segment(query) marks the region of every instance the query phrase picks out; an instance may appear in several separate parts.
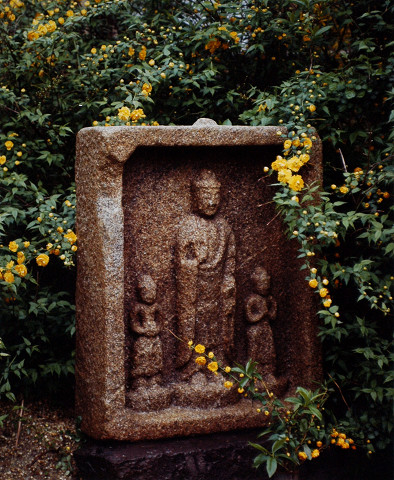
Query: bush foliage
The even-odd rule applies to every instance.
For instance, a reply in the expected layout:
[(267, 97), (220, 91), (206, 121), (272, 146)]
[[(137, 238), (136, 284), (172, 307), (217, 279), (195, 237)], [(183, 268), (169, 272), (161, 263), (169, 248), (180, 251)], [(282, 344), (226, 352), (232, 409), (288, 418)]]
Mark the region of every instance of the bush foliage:
[[(0, 0), (0, 242), (1, 294), (0, 393), (14, 399), (15, 392), (37, 390), (58, 376), (62, 383), (73, 375), (74, 296), (76, 238), (74, 230), (75, 200), (73, 178), (75, 135), (81, 128), (94, 125), (146, 125), (191, 124), (200, 117), (211, 117), (221, 124), (285, 125), (289, 134), (283, 135), (284, 151), (270, 172), (279, 176), (275, 200), (289, 227), (289, 235), (300, 239), (300, 255), (305, 258), (306, 280), (321, 299), (321, 331), (326, 371), (338, 387), (331, 403), (341, 425), (381, 449), (387, 444), (391, 430), (392, 373), (391, 366), (392, 307), (393, 279), (389, 259), (394, 251), (392, 189), (393, 180), (391, 114), (393, 61), (390, 20), (393, 8), (389, 0), (348, 2), (336, 0), (224, 0), (220, 1), (133, 0), (52, 1), (48, 0)], [(321, 203), (309, 203), (315, 187), (303, 184), (302, 171), (316, 138), (316, 131), (324, 143), (324, 189), (319, 191)]]

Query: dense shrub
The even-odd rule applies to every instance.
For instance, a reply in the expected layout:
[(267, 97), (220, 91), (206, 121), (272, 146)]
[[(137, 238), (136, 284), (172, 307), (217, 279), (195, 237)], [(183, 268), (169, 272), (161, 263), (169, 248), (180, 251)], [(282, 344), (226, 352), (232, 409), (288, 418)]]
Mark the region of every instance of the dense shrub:
[[(338, 387), (331, 404), (342, 426), (354, 431), (361, 442), (368, 440), (378, 447), (385, 447), (391, 431), (392, 292), (393, 280), (389, 259), (394, 249), (392, 190), (393, 181), (391, 115), (393, 55), (389, 20), (392, 9), (390, 0), (347, 2), (333, 0), (229, 1), (113, 0), (74, 1), (0, 0), (0, 221), (1, 313), (0, 392), (13, 399), (14, 392), (42, 387), (54, 377), (73, 379), (72, 349), (74, 330), (73, 300), (76, 239), (74, 229), (75, 201), (73, 179), (75, 135), (80, 128), (95, 125), (145, 125), (192, 124), (198, 117), (211, 117), (221, 124), (287, 125), (283, 153), (270, 172), (280, 176), (275, 200), (289, 226), (289, 235), (300, 239), (300, 255), (305, 258), (306, 279), (322, 300), (320, 315), (326, 371)], [(302, 172), (318, 132), (324, 144), (324, 187), (319, 204), (308, 202), (315, 186), (303, 185)]]

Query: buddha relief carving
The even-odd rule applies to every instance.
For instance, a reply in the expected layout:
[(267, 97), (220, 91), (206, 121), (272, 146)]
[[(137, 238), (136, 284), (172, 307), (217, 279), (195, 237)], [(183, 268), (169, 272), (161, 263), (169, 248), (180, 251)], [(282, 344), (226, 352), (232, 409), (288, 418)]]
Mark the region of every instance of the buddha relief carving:
[[(178, 334), (181, 338), (205, 345), (208, 351), (212, 351), (223, 364), (229, 362), (234, 341), (234, 320), (236, 287), (234, 274), (235, 268), (235, 239), (230, 223), (217, 213), (220, 203), (220, 183), (212, 171), (203, 169), (191, 184), (192, 212), (180, 220), (177, 230), (175, 250), (176, 308), (178, 327)], [(182, 382), (190, 379), (191, 384), (202, 384), (207, 381), (212, 385), (204, 387), (205, 396), (216, 395), (216, 401), (220, 403), (220, 398), (223, 393), (223, 379), (220, 374), (216, 376), (203, 367), (195, 363), (191, 351), (186, 344), (179, 342), (177, 354), (177, 364)], [(214, 387), (214, 382), (218, 388)]]

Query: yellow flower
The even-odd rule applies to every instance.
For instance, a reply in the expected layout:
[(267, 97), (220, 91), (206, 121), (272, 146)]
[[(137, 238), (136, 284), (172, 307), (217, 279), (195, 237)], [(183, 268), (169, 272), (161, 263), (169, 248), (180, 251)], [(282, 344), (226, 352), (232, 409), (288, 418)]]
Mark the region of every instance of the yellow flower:
[(133, 56), (135, 52), (134, 48), (133, 47), (129, 47), (128, 54), (129, 56)]
[(201, 345), (202, 344), (197, 344), (194, 349), (197, 353), (201, 354), (205, 352), (205, 346)]
[(329, 291), (325, 288), (321, 288), (319, 291), (320, 296), (323, 298), (327, 296), (328, 292)]
[(5, 142), (5, 146), (7, 150), (11, 150), (13, 148), (14, 144), (12, 141), (9, 140)]
[(299, 175), (295, 175), (290, 178), (288, 182), (290, 188), (294, 191), (301, 191), (304, 186), (304, 183), (302, 177)]
[(18, 253), (17, 251), (17, 262), (18, 264), (22, 264), (25, 260), (25, 256), (23, 252), (19, 251)]
[(277, 156), (275, 161), (271, 163), (271, 168), (276, 171), (279, 171), (287, 167), (287, 160), (280, 156)]
[(91, 52), (93, 55), (97, 53), (97, 49), (93, 47), (91, 50)]
[(147, 96), (152, 91), (152, 87), (151, 84), (144, 83), (142, 87), (142, 91), (143, 95)]
[(57, 232), (62, 233), (63, 233), (64, 230), (63, 229), (60, 225), (58, 228), (57, 226)]
[(12, 269), (15, 263), (14, 261), (11, 261), (7, 263), (6, 266), (7, 269)]
[(24, 247), (27, 248), (30, 246), (30, 242), (29, 241), (25, 241), (24, 243)]
[(264, 415), (269, 416), (270, 412), (267, 410), (265, 410), (264, 413)]
[(64, 238), (69, 241), (71, 245), (75, 243), (77, 239), (77, 237), (74, 232), (70, 231), (68, 233), (64, 235)]
[(147, 53), (146, 48), (145, 46), (142, 46), (142, 48), (139, 53), (139, 59), (143, 61), (145, 60), (146, 56)]
[(206, 363), (206, 358), (202, 356), (200, 356), (196, 358), (195, 361), (198, 365), (205, 365)]
[(15, 279), (14, 275), (10, 272), (5, 272), (3, 276), (4, 280), (5, 281), (9, 283), (13, 283)]
[(283, 145), (286, 150), (290, 148), (292, 144), (292, 141), (288, 139), (284, 142), (284, 144)]
[(27, 269), (25, 265), (21, 264), (19, 264), (15, 266), (15, 270), (18, 274), (21, 277), (25, 277), (27, 273)]
[(332, 300), (330, 299), (326, 299), (323, 303), (324, 307), (329, 308), (331, 306)]
[(3, 165), (6, 161), (6, 157), (3, 155), (1, 156), (0, 157), (0, 165)]
[(244, 391), (244, 389), (242, 388), (238, 388), (238, 393), (242, 394)]
[(290, 180), (292, 176), (292, 173), (290, 169), (283, 169), (278, 171), (278, 181), (282, 183), (288, 183)]
[(9, 250), (13, 252), (16, 252), (18, 249), (18, 245), (15, 241), (11, 241), (9, 244)]
[(315, 279), (311, 279), (309, 282), (309, 286), (312, 288), (316, 288), (318, 284), (317, 280)]
[(304, 147), (307, 147), (305, 148), (310, 149), (312, 147), (312, 143), (311, 139), (307, 138), (304, 138), (304, 142), (303, 143)]
[(309, 111), (313, 113), (316, 109), (316, 106), (312, 104), (313, 105), (311, 105), (308, 107)]
[(63, 17), (59, 17), (58, 19), (58, 23), (61, 25), (63, 25), (65, 21)]
[(303, 461), (307, 459), (307, 454), (304, 452), (299, 452), (298, 455), (299, 459)]
[(155, 61), (152, 59), (151, 60), (150, 59), (148, 63), (150, 66), (154, 66), (155, 65)]
[(341, 193), (346, 194), (349, 190), (349, 188), (345, 186), (341, 186), (339, 190), (340, 190)]
[(207, 367), (210, 371), (215, 372), (218, 370), (218, 363), (216, 362), (210, 362)]
[(120, 120), (125, 121), (129, 120), (131, 112), (130, 109), (126, 106), (119, 108), (118, 111), (118, 117)]
[(193, 341), (191, 340), (189, 342), (188, 340), (188, 345), (190, 348), (193, 344)]
[(74, 244), (71, 248), (71, 249), (73, 252), (77, 251), (77, 248), (79, 248), (75, 245)]
[(140, 119), (143, 118), (147, 117), (146, 116), (141, 108), (138, 109), (134, 110), (133, 110), (130, 117), (132, 121), (132, 122), (136, 122)]
[(320, 447), (319, 448), (323, 446), (321, 445), (323, 445), (321, 441), (317, 441), (316, 445), (318, 446), (316, 447)]
[(287, 167), (294, 172), (298, 172), (301, 167), (303, 166), (303, 162), (296, 156), (292, 156), (287, 162)]
[(308, 162), (310, 158), (311, 157), (307, 154), (301, 154), (299, 158), (300, 158), (301, 162), (304, 164)]
[(233, 382), (229, 381), (226, 381), (224, 384), (225, 388), (229, 389), (233, 386)]
[(66, 13), (67, 17), (71, 17), (74, 16), (74, 12), (72, 10), (68, 10)]
[(231, 367), (227, 366), (226, 366), (224, 370), (225, 370), (226, 374), (227, 373), (231, 372)]
[(46, 266), (48, 264), (49, 260), (49, 256), (45, 254), (41, 254), (37, 256), (36, 261), (37, 265), (40, 266)]
[(314, 449), (311, 453), (312, 458), (316, 458), (319, 457), (320, 453), (318, 449)]
[(208, 356), (211, 360), (214, 356), (214, 353), (213, 352), (209, 352), (208, 355)]

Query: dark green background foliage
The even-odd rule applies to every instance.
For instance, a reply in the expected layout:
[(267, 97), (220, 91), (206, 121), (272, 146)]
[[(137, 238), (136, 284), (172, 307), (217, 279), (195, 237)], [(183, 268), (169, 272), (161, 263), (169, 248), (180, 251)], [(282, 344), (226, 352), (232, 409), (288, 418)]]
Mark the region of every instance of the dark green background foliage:
[[(75, 135), (81, 128), (94, 125), (146, 125), (191, 124), (200, 117), (211, 117), (220, 124), (287, 125), (291, 142), (304, 134), (313, 140), (314, 128), (324, 143), (324, 188), (319, 205), (308, 202), (314, 186), (306, 186), (302, 191), (291, 191), (287, 184), (279, 183), (275, 200), (289, 226), (289, 235), (300, 239), (300, 255), (305, 257), (306, 281), (317, 279), (316, 295), (327, 283), (328, 296), (322, 298), (320, 316), (326, 375), (336, 381), (330, 402), (340, 426), (354, 432), (353, 438), (364, 444), (369, 437), (375, 447), (383, 448), (390, 438), (392, 389), (391, 354), (393, 280), (390, 261), (393, 251), (392, 162), (391, 103), (393, 96), (391, 2), (361, 0), (354, 3), (330, 0), (238, 1), (97, 1), (85, 2), (3, 0), (0, 4), (0, 203), (0, 267), (14, 276), (0, 279), (1, 339), (0, 392), (12, 399), (14, 394), (40, 392), (49, 385), (72, 389), (74, 320), (75, 242), (64, 234), (73, 234), (75, 207), (73, 176)], [(18, 276), (17, 253), (8, 247), (14, 241), (23, 253), (28, 275)], [(48, 266), (39, 266), (35, 258), (42, 253), (49, 256)], [(298, 154), (294, 142), (290, 152)]]

